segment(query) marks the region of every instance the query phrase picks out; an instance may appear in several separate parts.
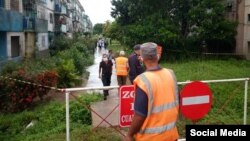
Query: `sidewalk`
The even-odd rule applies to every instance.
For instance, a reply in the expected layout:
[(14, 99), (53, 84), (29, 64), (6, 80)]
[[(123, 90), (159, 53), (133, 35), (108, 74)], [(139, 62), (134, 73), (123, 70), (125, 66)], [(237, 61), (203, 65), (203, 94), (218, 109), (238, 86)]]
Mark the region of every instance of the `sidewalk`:
[[(119, 108), (118, 103), (119, 105), (118, 89), (114, 89), (109, 91), (109, 95), (107, 98), (107, 100), (98, 102), (91, 104), (91, 108), (96, 112), (102, 117), (104, 118), (109, 115), (110, 116), (106, 119), (106, 120), (112, 124), (112, 126), (118, 126), (119, 114)], [(97, 48), (95, 55), (95, 60), (93, 65), (88, 68), (89, 73), (90, 72), (88, 81), (86, 87), (99, 87), (103, 86), (101, 79), (99, 79), (99, 71), (99, 64), (102, 58), (102, 54), (108, 52), (104, 50), (99, 51)], [(91, 110), (92, 120), (92, 125), (94, 128), (100, 124), (101, 127), (109, 127), (110, 125), (105, 122), (101, 123), (102, 121), (102, 119), (98, 116), (92, 111)], [(113, 71), (111, 79), (111, 86), (117, 86), (117, 82), (115, 69), (115, 65), (113, 65)], [(118, 106), (113, 112), (112, 114), (108, 114), (117, 106)], [(97, 91), (100, 92), (102, 94), (103, 92), (101, 91)]]

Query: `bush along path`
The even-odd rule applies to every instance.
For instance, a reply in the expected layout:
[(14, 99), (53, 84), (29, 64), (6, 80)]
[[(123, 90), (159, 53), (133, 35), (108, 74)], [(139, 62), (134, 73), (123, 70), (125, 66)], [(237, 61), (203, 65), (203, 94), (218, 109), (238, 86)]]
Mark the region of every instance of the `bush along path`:
[[(7, 62), (3, 67), (0, 73), (1, 78), (0, 79), (0, 106), (1, 112), (16, 112), (21, 111), (32, 106), (34, 99), (41, 99), (51, 90), (45, 87), (36, 86), (25, 83), (21, 83), (20, 81), (23, 81), (45, 86), (61, 88), (79, 86), (82, 82), (82, 76), (86, 75), (86, 67), (93, 63), (93, 49), (95, 46), (95, 39), (89, 38), (82, 38), (78, 37), (73, 39), (69, 39), (64, 37), (57, 37), (53, 43), (50, 48), (50, 56), (45, 58), (36, 58), (29, 60), (24, 60), (21, 62)], [(6, 79), (4, 78), (12, 78), (12, 80)], [(18, 82), (13, 79), (21, 80)]]

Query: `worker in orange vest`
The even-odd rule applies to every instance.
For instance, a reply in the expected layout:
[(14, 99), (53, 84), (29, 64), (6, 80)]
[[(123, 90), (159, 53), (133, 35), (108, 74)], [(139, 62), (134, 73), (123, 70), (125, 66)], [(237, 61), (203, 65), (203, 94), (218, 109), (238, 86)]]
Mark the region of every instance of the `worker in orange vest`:
[(128, 59), (129, 58), (125, 57), (125, 53), (124, 51), (120, 51), (119, 55), (120, 56), (115, 59), (116, 66), (116, 70), (118, 85), (121, 86), (126, 84), (128, 72)]
[(178, 120), (179, 103), (177, 82), (173, 71), (169, 69), (161, 68), (158, 64), (157, 48), (157, 44), (150, 42), (141, 45), (141, 56), (144, 63), (147, 71), (136, 77), (134, 81), (135, 90), (134, 111), (135, 113), (132, 122), (131, 126), (127, 135), (124, 139), (126, 141), (131, 141), (135, 139), (137, 141), (176, 141), (179, 137), (178, 131), (176, 126), (177, 118)]

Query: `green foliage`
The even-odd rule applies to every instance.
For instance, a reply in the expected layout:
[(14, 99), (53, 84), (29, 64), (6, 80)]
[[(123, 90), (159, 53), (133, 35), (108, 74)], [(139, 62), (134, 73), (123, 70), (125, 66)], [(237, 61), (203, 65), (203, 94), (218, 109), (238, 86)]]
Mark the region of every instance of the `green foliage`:
[(60, 59), (57, 65), (57, 71), (59, 75), (59, 82), (58, 86), (63, 88), (68, 87), (72, 87), (76, 85), (77, 84), (79, 84), (79, 79), (80, 79), (78, 75), (74, 72), (76, 72), (75, 64), (74, 66), (74, 60), (72, 59)]
[(69, 49), (71, 46), (73, 42), (74, 41), (70, 38), (68, 38), (64, 36), (58, 36), (58, 38), (57, 36), (49, 47), (50, 51), (50, 53), (52, 56), (57, 54), (57, 53), (66, 49)]
[[(101, 99), (100, 95), (98, 95), (94, 94), (94, 95), (87, 94), (85, 95), (84, 96), (79, 98), (78, 100), (83, 102), (81, 103), (73, 101), (71, 101), (70, 105), (71, 105), (70, 109), (71, 120), (76, 123), (84, 124), (89, 125), (93, 124), (92, 123), (92, 121), (90, 117), (91, 117), (91, 113), (88, 109), (87, 110), (85, 106), (89, 106), (93, 101), (100, 101)], [(71, 110), (71, 109), (75, 109), (73, 110)]]
[(103, 24), (102, 23), (98, 23), (94, 25), (93, 29), (93, 33), (94, 35), (97, 34), (102, 34), (103, 30)]
[[(45, 86), (60, 87), (73, 87), (82, 83), (82, 77), (85, 77), (85, 68), (93, 63), (93, 57), (95, 45), (95, 38), (88, 37), (84, 37), (76, 35), (74, 39), (69, 39), (62, 36), (57, 38), (52, 45), (56, 48), (50, 48), (54, 55), (44, 58), (25, 60), (18, 62), (8, 62), (4, 65), (0, 74), (17, 80), (30, 82)], [(15, 112), (26, 109), (31, 106), (34, 100), (38, 97), (41, 99), (48, 93), (49, 89), (42, 87), (37, 87), (16, 81), (11, 81), (8, 79), (0, 79), (0, 105), (1, 111), (10, 112)]]
[[(191, 49), (188, 47), (196, 48), (198, 53), (201, 48), (202, 41), (206, 41), (208, 50), (210, 52), (233, 52), (235, 45), (236, 23), (225, 18), (225, 6), (223, 2), (216, 0), (163, 0), (157, 0), (153, 1), (147, 0), (127, 0), (123, 1), (111, 0), (113, 7), (111, 14), (116, 20), (114, 23), (110, 24), (108, 30), (104, 32), (107, 36), (117, 40), (124, 44), (131, 46), (140, 43), (153, 41), (162, 46), (167, 50), (180, 50), (188, 57), (193, 56), (184, 52)], [(163, 58), (167, 55), (165, 52)]]
[(10, 61), (6, 62), (3, 66), (3, 68), (2, 68), (0, 73), (1, 75), (5, 75), (13, 72), (21, 68), (18, 62)]
[[(43, 103), (32, 111), (24, 111), (20, 113), (16, 114), (0, 114), (0, 141), (13, 141), (20, 140), (24, 141), (41, 140), (65, 140), (65, 129), (66, 131), (65, 122), (65, 104), (57, 102), (52, 102), (48, 103)], [(82, 133), (91, 133), (91, 127), (90, 129), (91, 121), (91, 116), (89, 111), (77, 101), (71, 101), (70, 103), (71, 121), (70, 125), (71, 133), (71, 140), (77, 139), (83, 136)], [(87, 107), (92, 102), (99, 101), (102, 96), (95, 94), (92, 95), (86, 94), (79, 98)], [(27, 125), (32, 122), (34, 125), (26, 129)], [(78, 135), (75, 138), (74, 135)]]

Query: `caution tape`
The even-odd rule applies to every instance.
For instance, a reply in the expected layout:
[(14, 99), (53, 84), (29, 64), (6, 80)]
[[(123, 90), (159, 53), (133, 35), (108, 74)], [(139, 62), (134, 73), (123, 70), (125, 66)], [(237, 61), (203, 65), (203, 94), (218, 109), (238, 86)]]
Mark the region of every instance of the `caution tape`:
[(62, 89), (54, 87), (43, 85), (31, 82), (22, 80), (19, 80), (17, 79), (4, 76), (0, 76), (0, 79), (6, 79), (18, 82), (23, 83), (30, 85), (37, 86), (37, 87), (41, 87), (49, 89), (58, 91), (63, 92), (65, 92), (65, 89)]

